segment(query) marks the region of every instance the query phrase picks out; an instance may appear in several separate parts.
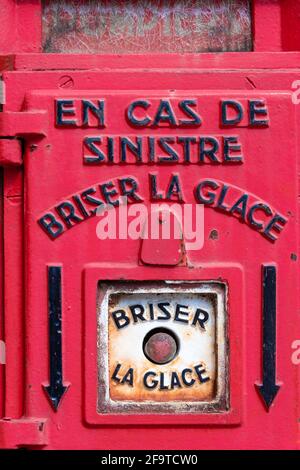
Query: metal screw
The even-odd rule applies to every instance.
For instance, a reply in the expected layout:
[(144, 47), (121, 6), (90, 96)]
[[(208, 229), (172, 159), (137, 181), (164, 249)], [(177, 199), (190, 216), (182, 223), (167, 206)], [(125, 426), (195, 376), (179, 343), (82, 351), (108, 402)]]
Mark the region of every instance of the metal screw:
[(74, 85), (74, 81), (72, 77), (67, 75), (66, 75), (59, 77), (58, 86), (61, 88), (72, 88)]

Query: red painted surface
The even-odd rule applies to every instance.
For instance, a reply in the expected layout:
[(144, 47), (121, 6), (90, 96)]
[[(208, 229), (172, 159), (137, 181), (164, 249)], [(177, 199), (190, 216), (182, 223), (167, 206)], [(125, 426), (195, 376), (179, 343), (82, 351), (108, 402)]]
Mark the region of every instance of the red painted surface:
[(24, 351), (24, 325), (25, 321), (23, 308), (24, 302), (24, 293), (23, 288), (24, 284), (23, 259), (23, 176), (20, 168), (16, 169), (6, 168), (4, 171), (4, 212), (3, 216), (4, 234), (4, 310), (5, 314), (4, 321), (4, 335), (6, 347), (5, 388), (5, 398), (4, 417), (13, 418), (19, 418), (23, 415), (24, 377), (24, 366), (25, 362)]
[(0, 165), (4, 167), (7, 166), (18, 166), (22, 165), (22, 156), (21, 141), (18, 139), (2, 139), (0, 142)]
[(33, 0), (29, 1), (25, 0), (2, 0), (0, 6), (1, 23), (0, 30), (0, 49), (3, 53), (22, 52), (30, 52), (32, 53), (41, 51), (41, 36), (42, 32), (41, 27), (41, 4), (40, 0)]
[[(26, 141), (23, 167), (6, 166), (4, 173), (3, 221), (4, 231), (4, 336), (6, 344), (5, 390), (2, 383), (0, 397), (4, 403), (4, 419), (0, 419), (0, 447), (37, 446), (48, 449), (76, 448), (121, 449), (174, 449), (178, 448), (225, 449), (294, 449), (299, 447), (299, 367), (291, 362), (292, 344), (299, 332), (298, 169), (298, 135), (299, 109), (291, 101), (291, 84), (300, 78), (299, 53), (253, 53), (189, 55), (113, 57), (24, 54), (2, 58), (1, 63), (11, 70), (2, 74), (8, 91), (4, 112), (28, 114), (17, 122), (16, 133)], [(228, 285), (230, 364), (230, 408), (227, 413), (129, 416), (97, 414), (96, 286), (99, 280), (122, 279), (131, 280), (196, 280), (223, 279)], [(161, 188), (165, 188), (173, 171), (180, 174), (186, 202), (195, 202), (194, 189), (199, 181), (210, 179), (231, 187), (228, 205), (242, 192), (249, 194), (249, 201), (264, 201), (288, 220), (274, 244), (239, 219), (209, 207), (205, 207), (205, 243), (201, 250), (187, 252), (187, 262), (182, 266), (163, 267), (141, 264), (139, 240), (99, 241), (96, 236), (97, 217), (90, 217), (69, 229), (64, 225), (64, 234), (52, 241), (36, 222), (49, 209), (94, 185), (127, 176), (135, 178), (139, 183), (139, 191), (146, 204), (150, 204), (148, 172), (158, 171)], [(238, 135), (243, 145), (244, 164), (141, 164), (83, 165), (82, 140), (88, 135), (149, 135), (149, 128), (135, 129), (125, 120), (123, 111), (133, 99), (146, 98), (155, 104), (161, 97), (175, 101), (186, 97), (197, 98), (203, 123), (199, 129), (157, 128), (154, 135)], [(253, 385), (262, 381), (262, 304), (261, 265), (270, 263), (277, 267), (277, 381), (282, 387), (268, 413)], [(63, 297), (62, 310), (64, 383), (69, 387), (56, 413), (51, 407), (42, 386), (49, 383), (48, 353), (47, 268), (50, 264), (63, 267)], [(78, 100), (104, 98), (109, 105), (108, 128), (82, 127), (63, 129), (55, 126), (54, 101), (58, 98)], [(246, 110), (249, 100), (264, 99), (268, 106), (269, 127), (249, 126), (247, 115), (237, 128), (220, 128), (219, 101), (230, 98), (241, 102)], [(255, 37), (267, 51), (282, 50), (279, 31), (271, 45), (273, 32), (262, 34), (256, 20)], [(40, 49), (40, 44), (34, 38), (25, 47)], [(13, 124), (2, 124), (10, 137), (14, 132)], [(12, 50), (6, 38), (6, 52)]]

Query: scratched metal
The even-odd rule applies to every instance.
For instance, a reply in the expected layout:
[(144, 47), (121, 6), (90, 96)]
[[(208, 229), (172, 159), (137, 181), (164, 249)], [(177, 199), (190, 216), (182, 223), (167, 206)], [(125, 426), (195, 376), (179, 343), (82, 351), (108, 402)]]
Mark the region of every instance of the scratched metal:
[[(229, 404), (228, 379), (228, 358), (226, 326), (227, 321), (226, 306), (226, 286), (219, 282), (166, 282), (155, 283), (100, 283), (98, 296), (98, 412), (103, 413), (166, 413), (175, 411), (181, 413), (227, 411)], [(179, 340), (179, 352), (169, 364), (154, 364), (143, 353), (143, 341), (148, 332), (158, 327), (170, 329)], [(111, 313), (118, 309), (124, 309), (128, 318), (132, 318), (127, 305), (163, 302), (170, 301), (171, 320), (157, 320), (158, 310), (154, 307), (155, 319), (150, 319), (149, 310), (145, 311), (144, 317), (146, 321), (131, 322), (126, 327), (117, 329)], [(168, 389), (160, 390), (159, 385), (154, 389), (147, 389), (143, 382), (144, 374), (150, 371), (156, 374), (155, 379), (159, 380), (160, 374), (164, 374), (164, 384)], [(205, 324), (205, 330), (198, 325), (191, 325), (194, 313), (199, 306), (209, 313), (209, 318)], [(174, 321), (175, 303), (188, 305), (188, 324)], [(112, 378), (118, 364), (122, 364), (116, 377), (122, 379), (130, 367), (133, 369), (133, 385), (118, 382)], [(195, 379), (194, 385), (187, 388), (181, 379), (181, 373), (186, 367), (194, 371), (187, 377)], [(193, 368), (201, 364), (205, 369), (204, 377), (209, 377), (208, 381), (200, 383)], [(170, 380), (172, 372), (176, 372), (181, 381), (181, 387), (170, 389)]]
[(97, 53), (101, 54), (148, 53), (184, 53), (238, 51), (248, 51), (252, 49), (251, 19), (250, 0), (145, 0), (43, 0), (43, 19), (42, 23), (44, 52), (57, 53)]

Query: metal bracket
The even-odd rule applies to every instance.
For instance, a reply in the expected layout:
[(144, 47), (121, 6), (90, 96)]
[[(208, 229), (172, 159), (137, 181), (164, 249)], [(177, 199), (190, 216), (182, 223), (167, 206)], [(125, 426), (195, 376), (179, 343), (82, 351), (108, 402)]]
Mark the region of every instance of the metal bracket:
[(44, 137), (47, 135), (48, 123), (48, 115), (47, 111), (35, 111), (13, 112), (8, 111), (0, 113), (0, 136), (5, 137), (20, 137), (35, 136)]
[(0, 138), (0, 166), (7, 167), (14, 166), (18, 166), (22, 165), (23, 161), (22, 148), (22, 143), (20, 139), (16, 138)]
[(22, 447), (45, 446), (48, 444), (47, 429), (47, 419), (29, 418), (16, 419), (4, 418), (0, 420), (0, 448), (17, 448)]
[(48, 115), (47, 111), (9, 112), (10, 111), (0, 113), (0, 166), (19, 166), (23, 164), (22, 145), (21, 138), (44, 137), (47, 135), (48, 121)]

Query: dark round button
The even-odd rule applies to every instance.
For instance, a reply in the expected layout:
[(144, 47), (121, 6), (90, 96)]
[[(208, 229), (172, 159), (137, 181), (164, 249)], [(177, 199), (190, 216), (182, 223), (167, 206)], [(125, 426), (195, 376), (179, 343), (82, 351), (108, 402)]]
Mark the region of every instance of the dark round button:
[(157, 328), (150, 331), (146, 336), (143, 343), (143, 348), (145, 356), (152, 362), (156, 364), (165, 364), (171, 362), (177, 354), (178, 350), (178, 341), (175, 335), (171, 330), (159, 328)]

